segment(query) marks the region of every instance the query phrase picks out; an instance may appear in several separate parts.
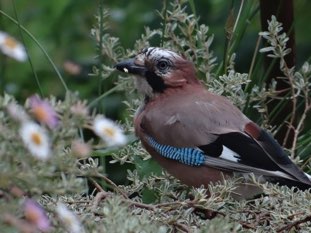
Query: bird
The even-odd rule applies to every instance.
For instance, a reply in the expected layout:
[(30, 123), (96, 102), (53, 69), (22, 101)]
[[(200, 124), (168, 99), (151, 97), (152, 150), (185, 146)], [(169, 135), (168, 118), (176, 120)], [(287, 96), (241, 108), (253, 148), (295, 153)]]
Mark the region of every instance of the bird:
[[(115, 70), (134, 75), (136, 90), (144, 96), (143, 100), (134, 117), (134, 127), (136, 136), (140, 139), (143, 146), (152, 157), (169, 173), (188, 186), (198, 187), (207, 186), (212, 183), (223, 182), (227, 177), (238, 176), (245, 177), (249, 174), (253, 174), (257, 177), (269, 182), (305, 190), (311, 188), (311, 176), (304, 172), (295, 164), (291, 160), (273, 136), (250, 119), (245, 115), (225, 97), (210, 92), (202, 82), (197, 78), (194, 64), (178, 53), (165, 48), (155, 47), (149, 47), (143, 49), (134, 57), (118, 62), (115, 66)], [(248, 192), (248, 188), (241, 188), (240, 196)]]

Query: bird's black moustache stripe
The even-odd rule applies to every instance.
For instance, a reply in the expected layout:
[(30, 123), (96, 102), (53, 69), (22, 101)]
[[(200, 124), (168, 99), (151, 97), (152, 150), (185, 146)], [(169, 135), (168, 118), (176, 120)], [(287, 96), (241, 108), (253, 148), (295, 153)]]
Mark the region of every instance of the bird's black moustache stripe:
[(146, 79), (148, 83), (152, 88), (154, 92), (163, 92), (165, 90), (166, 86), (163, 79), (154, 73), (155, 72), (150, 71), (146, 71), (145, 74)]

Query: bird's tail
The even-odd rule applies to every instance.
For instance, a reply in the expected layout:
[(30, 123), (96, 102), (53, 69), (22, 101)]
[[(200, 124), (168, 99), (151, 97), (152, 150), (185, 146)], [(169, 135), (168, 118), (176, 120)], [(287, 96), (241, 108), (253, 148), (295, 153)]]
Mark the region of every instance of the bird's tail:
[(280, 145), (278, 143), (269, 133), (262, 129), (260, 129), (259, 134), (255, 136), (250, 133), (251, 132), (246, 132), (251, 136), (252, 136), (254, 140), (264, 151), (269, 158), (286, 173), (295, 178), (295, 181), (296, 179), (299, 184), (299, 182), (306, 185), (307, 186), (311, 187), (311, 181), (310, 176), (305, 173), (295, 164), (294, 164), (284, 151)]

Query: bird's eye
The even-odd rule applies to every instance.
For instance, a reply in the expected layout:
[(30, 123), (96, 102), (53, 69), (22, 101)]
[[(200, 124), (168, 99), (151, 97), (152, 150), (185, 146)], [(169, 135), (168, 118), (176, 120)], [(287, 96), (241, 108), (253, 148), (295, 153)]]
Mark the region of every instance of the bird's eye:
[(169, 66), (169, 62), (165, 60), (160, 60), (162, 61), (159, 61), (157, 65), (158, 69), (163, 71), (167, 69)]

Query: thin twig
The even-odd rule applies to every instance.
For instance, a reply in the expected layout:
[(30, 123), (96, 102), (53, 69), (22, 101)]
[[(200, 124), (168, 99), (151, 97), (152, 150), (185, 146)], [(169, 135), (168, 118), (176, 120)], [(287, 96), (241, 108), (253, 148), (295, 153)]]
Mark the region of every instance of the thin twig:
[(243, 222), (239, 221), (239, 224), (241, 224), (243, 228), (256, 230), (256, 226), (255, 226), (252, 224), (245, 222)]
[(105, 192), (105, 191), (93, 178), (89, 178), (89, 179), (93, 184), (96, 188), (96, 190), (97, 188), (99, 192)]
[[(292, 112), (288, 127), (283, 141), (283, 146), (285, 146), (288, 140), (292, 127), (295, 128), (294, 123), (296, 117), (297, 103), (297, 97), (295, 94), (295, 88), (292, 73), (290, 72), (284, 57), (280, 57), (282, 61), (283, 59), (284, 67), (282, 70), (286, 76), (290, 84), (290, 88), (292, 99)], [(294, 158), (295, 156), (295, 148), (293, 148), (293, 144), (295, 144), (295, 141), (293, 140), (292, 148), (291, 152), (291, 157)]]
[(298, 220), (295, 221), (280, 228), (275, 231), (280, 232), (289, 232), (293, 227), (297, 227), (299, 225), (303, 223), (305, 223), (309, 221), (311, 221), (311, 215), (306, 216), (305, 218)]
[(244, 0), (242, 0), (240, 5), (238, 14), (236, 18), (232, 32), (233, 33), (235, 33), (235, 31), (237, 27), (241, 14), (244, 4)]
[(126, 193), (125, 193), (120, 189), (119, 188), (116, 184), (107, 177), (99, 173), (97, 173), (92, 177), (98, 177), (103, 179), (104, 180), (113, 187), (113, 189), (119, 193), (126, 199), (128, 199), (128, 197)]
[(87, 106), (88, 107), (92, 107), (98, 102), (102, 99), (108, 96), (118, 90), (122, 88), (123, 84), (124, 83), (120, 83), (118, 84), (112, 88), (107, 91), (103, 93), (99, 96), (90, 102)]
[(109, 193), (105, 191), (101, 191), (103, 192), (98, 192), (94, 198), (94, 200), (92, 208), (92, 212), (94, 213), (99, 204), (101, 200), (109, 196)]
[(172, 224), (176, 227), (176, 228), (180, 230), (180, 232), (190, 233), (192, 232), (190, 228), (186, 225), (181, 223), (176, 222)]
[(128, 199), (127, 200), (123, 200), (131, 206), (133, 206), (139, 208), (145, 209), (153, 211), (156, 211), (156, 207), (153, 205), (146, 204), (138, 202), (132, 201)]
[(175, 202), (169, 202), (157, 204), (155, 206), (158, 208), (170, 206), (177, 205), (182, 205), (183, 203), (184, 202), (177, 201)]
[(307, 116), (307, 115), (311, 108), (311, 104), (309, 102), (309, 92), (308, 85), (305, 85), (305, 87), (303, 90), (305, 102), (304, 110), (300, 119), (295, 130), (294, 131), (294, 135), (293, 142), (291, 150), (291, 154), (294, 154), (295, 150), (296, 150), (299, 133), (300, 133), (303, 127), (303, 125)]
[(259, 36), (257, 40), (256, 45), (252, 59), (250, 67), (248, 74), (249, 81), (250, 80), (252, 80), (252, 74), (255, 64), (256, 59), (260, 44), (261, 40), (261, 36)]

